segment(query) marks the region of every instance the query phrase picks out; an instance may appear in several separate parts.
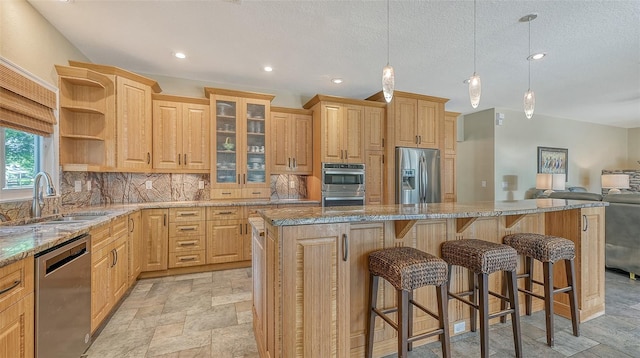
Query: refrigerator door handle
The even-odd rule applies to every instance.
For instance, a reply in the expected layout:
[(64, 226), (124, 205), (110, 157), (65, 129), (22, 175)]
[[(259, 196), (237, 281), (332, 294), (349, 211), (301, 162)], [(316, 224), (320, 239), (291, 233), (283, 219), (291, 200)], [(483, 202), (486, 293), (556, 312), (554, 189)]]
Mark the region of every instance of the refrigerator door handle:
[(420, 182), (419, 193), (419, 203), (424, 203), (425, 201), (426, 183), (426, 165), (424, 156), (420, 156), (419, 159), (419, 178)]

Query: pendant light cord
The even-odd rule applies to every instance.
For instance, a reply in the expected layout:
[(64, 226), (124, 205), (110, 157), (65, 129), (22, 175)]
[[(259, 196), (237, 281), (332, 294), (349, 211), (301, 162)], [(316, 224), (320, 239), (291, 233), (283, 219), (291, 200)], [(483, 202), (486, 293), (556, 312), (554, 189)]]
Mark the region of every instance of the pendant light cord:
[(474, 38), (474, 76), (476, 72), (476, 0), (474, 0), (474, 11), (473, 15), (474, 19), (474, 32), (473, 30)]
[(529, 52), (527, 55), (527, 59), (529, 63), (528, 80), (528, 87), (529, 91), (531, 87), (531, 57), (530, 59), (531, 51), (531, 21), (534, 19), (529, 19), (528, 23), (529, 27)]
[(390, 8), (390, 4), (389, 0), (387, 0), (387, 65), (389, 65), (390, 61), (390, 28), (389, 30), (390, 24), (390, 17), (389, 13)]

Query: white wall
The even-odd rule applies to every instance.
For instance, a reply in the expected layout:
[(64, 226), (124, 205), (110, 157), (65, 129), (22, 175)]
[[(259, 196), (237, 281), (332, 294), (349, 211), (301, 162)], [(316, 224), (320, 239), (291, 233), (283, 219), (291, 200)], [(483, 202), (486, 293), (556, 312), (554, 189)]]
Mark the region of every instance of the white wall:
[[(457, 173), (457, 198), (458, 202), (484, 201), (490, 201), (494, 200), (494, 161), (493, 157), (495, 140), (494, 135), (493, 123), (494, 113), (493, 109), (489, 109), (481, 112), (465, 115), (463, 120), (464, 134), (464, 140), (457, 143), (457, 161), (456, 165)], [(486, 186), (482, 186), (482, 181), (486, 182)]]
[(44, 81), (57, 87), (57, 75), (53, 64), (68, 65), (68, 60), (89, 61), (86, 57), (64, 37), (29, 4), (24, 0), (0, 0), (0, 56), (19, 66)]
[(177, 95), (184, 96), (201, 98), (205, 97), (204, 87), (208, 87), (229, 89), (262, 93), (276, 95), (271, 104), (273, 106), (296, 108), (302, 108), (302, 105), (307, 102), (310, 98), (302, 98), (300, 95), (289, 92), (281, 91), (274, 91), (270, 89), (264, 89), (255, 87), (234, 85), (233, 84), (201, 81), (185, 79), (151, 74), (139, 73), (144, 76), (156, 80), (162, 89), (163, 94)]
[[(535, 178), (537, 171), (537, 146), (567, 148), (569, 161), (567, 186), (582, 186), (593, 192), (601, 192), (600, 177), (602, 169), (617, 169), (627, 166), (628, 140), (627, 129), (535, 114), (532, 120), (526, 119), (523, 112), (497, 108), (464, 116), (465, 141), (458, 144), (458, 201), (483, 200), (517, 200), (529, 198), (535, 186)], [(504, 113), (503, 125), (496, 125), (495, 113)], [(487, 188), (478, 187), (481, 180), (488, 180)]]
[(628, 160), (625, 169), (638, 169), (640, 165), (640, 128), (633, 128), (628, 130)]

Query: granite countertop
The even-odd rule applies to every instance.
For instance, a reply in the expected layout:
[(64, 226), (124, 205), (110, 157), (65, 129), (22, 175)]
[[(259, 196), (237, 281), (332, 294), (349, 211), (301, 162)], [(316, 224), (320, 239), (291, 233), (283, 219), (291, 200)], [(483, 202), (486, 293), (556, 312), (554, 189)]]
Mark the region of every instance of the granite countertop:
[[(63, 243), (88, 232), (94, 228), (112, 221), (141, 209), (158, 208), (201, 207), (230, 206), (250, 206), (296, 204), (319, 204), (319, 201), (307, 200), (245, 200), (223, 201), (195, 201), (161, 202), (129, 204), (117, 204), (77, 208), (59, 215), (14, 222), (0, 226), (0, 268), (26, 257), (31, 256)], [(50, 219), (74, 215), (88, 215), (95, 216), (95, 219), (78, 222), (51, 222)]]
[(288, 226), (318, 224), (375, 221), (435, 219), (452, 218), (490, 217), (496, 216), (528, 214), (591, 207), (597, 207), (608, 206), (608, 203), (600, 201), (570, 200), (558, 199), (531, 199), (527, 200), (465, 203), (439, 203), (400, 205), (381, 205), (338, 207), (308, 207), (292, 209), (287, 208), (259, 210), (259, 212), (266, 222), (274, 226)]

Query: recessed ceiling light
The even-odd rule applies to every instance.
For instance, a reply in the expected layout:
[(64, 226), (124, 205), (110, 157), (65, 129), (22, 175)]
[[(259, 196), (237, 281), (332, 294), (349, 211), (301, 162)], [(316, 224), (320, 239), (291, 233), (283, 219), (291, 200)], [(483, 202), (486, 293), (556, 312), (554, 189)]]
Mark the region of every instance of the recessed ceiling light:
[(187, 56), (183, 53), (181, 52), (177, 52), (173, 55), (177, 58), (181, 59), (185, 59), (186, 57)]
[(548, 54), (545, 53), (537, 53), (533, 54), (526, 58), (530, 61), (533, 60), (539, 60), (543, 58)]
[(336, 84), (340, 84), (344, 81), (340, 78), (335, 78), (331, 80), (332, 83)]
[(273, 70), (273, 68), (269, 66), (265, 66), (264, 69), (264, 71), (268, 72), (272, 72)]

